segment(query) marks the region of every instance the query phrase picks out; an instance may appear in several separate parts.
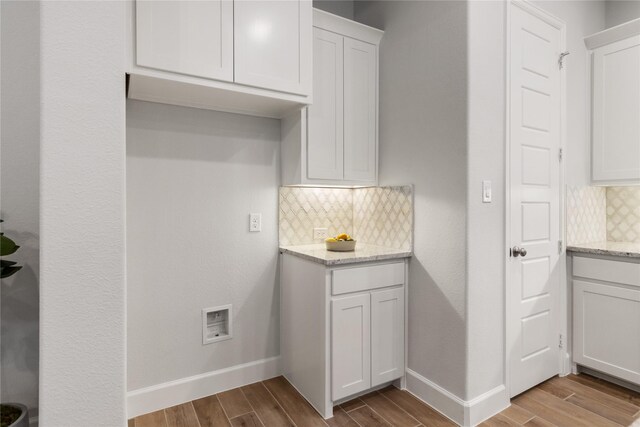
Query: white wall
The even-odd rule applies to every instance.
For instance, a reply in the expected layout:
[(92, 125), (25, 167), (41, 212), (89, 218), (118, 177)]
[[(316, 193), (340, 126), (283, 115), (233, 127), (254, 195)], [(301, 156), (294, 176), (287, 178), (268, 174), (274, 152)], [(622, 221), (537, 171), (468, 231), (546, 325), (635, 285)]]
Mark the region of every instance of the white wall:
[(40, 33), (39, 26), (40, 22), (39, 3), (35, 1), (1, 1), (0, 6), (1, 28), (1, 86), (0, 125), (1, 133), (0, 156), (0, 217), (6, 221), (1, 227), (7, 236), (14, 239), (21, 247), (18, 252), (7, 258), (18, 262), (24, 268), (15, 275), (2, 281), (0, 288), (1, 314), (1, 369), (0, 402), (21, 402), (28, 407), (32, 418), (38, 415), (38, 373), (39, 355), (38, 336), (39, 304), (39, 129), (39, 94), (40, 64), (39, 59)]
[[(505, 3), (501, 1), (470, 1), (468, 13), (468, 68), (468, 117), (467, 246), (467, 371), (465, 400), (472, 399), (504, 384), (504, 316), (505, 254), (505, 83)], [(482, 180), (490, 180), (492, 184), (493, 203), (482, 203)]]
[(467, 6), (465, 2), (431, 1), (377, 1), (371, 2), (356, 2), (356, 20), (385, 30), (380, 50), (380, 185), (413, 183), (415, 187), (415, 229), (414, 252), (410, 267), (409, 308), (409, 345), (408, 368), (458, 396), (465, 396), (466, 329), (465, 324), (467, 157), (467, 62)]
[(606, 29), (629, 21), (635, 19), (640, 18), (640, 0), (607, 0), (605, 5), (606, 17)]
[(40, 244), (40, 426), (122, 426), (126, 425), (125, 404), (125, 136), (124, 61), (124, 3), (117, 1), (84, 2), (72, 1), (45, 1), (40, 4), (41, 46), (41, 93)]
[(354, 0), (313, 0), (313, 7), (353, 20), (354, 18)]
[[(276, 120), (135, 101), (127, 102), (127, 226), (128, 278), (128, 390), (133, 390), (266, 358), (279, 355), (278, 225), (278, 205), (280, 122)], [(201, 308), (233, 303), (234, 338), (202, 346)], [(262, 233), (248, 233), (248, 216), (250, 212), (262, 213)]]

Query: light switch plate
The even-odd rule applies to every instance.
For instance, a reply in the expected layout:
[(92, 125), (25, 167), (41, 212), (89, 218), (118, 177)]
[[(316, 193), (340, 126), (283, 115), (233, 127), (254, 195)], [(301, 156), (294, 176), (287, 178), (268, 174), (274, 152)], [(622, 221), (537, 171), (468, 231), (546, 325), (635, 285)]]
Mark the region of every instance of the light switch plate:
[(490, 180), (484, 180), (482, 183), (482, 197), (483, 203), (491, 203), (492, 201), (492, 184)]

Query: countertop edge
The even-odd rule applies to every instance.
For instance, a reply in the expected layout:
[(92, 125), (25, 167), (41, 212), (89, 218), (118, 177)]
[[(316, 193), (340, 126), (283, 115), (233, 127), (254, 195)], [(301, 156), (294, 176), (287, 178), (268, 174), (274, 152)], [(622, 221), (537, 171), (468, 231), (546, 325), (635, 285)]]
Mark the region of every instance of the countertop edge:
[(357, 264), (370, 262), (409, 258), (413, 256), (413, 251), (406, 251), (390, 254), (385, 254), (368, 256), (364, 256), (360, 258), (350, 258), (329, 260), (295, 251), (287, 248), (279, 247), (279, 252), (285, 254), (289, 254), (304, 259), (327, 266), (345, 265), (352, 264)]
[(619, 251), (607, 249), (591, 248), (580, 247), (572, 246), (567, 246), (566, 250), (569, 252), (581, 253), (599, 255), (615, 256), (627, 258), (640, 258), (640, 253), (624, 251)]

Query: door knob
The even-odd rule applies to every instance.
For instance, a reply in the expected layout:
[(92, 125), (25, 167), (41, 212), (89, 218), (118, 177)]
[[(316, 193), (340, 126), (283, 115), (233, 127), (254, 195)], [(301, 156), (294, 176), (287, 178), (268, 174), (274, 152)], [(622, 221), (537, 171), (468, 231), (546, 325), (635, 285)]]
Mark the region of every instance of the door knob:
[(527, 251), (526, 249), (515, 246), (514, 246), (511, 252), (512, 252), (512, 256), (515, 257), (521, 256), (524, 257), (527, 255)]

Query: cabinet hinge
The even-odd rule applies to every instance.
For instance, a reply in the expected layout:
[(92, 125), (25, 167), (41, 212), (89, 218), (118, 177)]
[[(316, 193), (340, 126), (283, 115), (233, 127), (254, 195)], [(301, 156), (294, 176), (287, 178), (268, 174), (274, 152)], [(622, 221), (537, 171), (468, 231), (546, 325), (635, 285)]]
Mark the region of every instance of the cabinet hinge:
[(563, 154), (564, 156), (563, 149), (564, 148), (560, 148), (559, 151), (559, 156), (558, 154), (559, 160), (560, 161), (564, 160), (563, 159)]
[(559, 348), (562, 349), (563, 349), (563, 335), (561, 334), (559, 334)]
[(558, 242), (558, 253), (561, 254), (563, 250), (563, 242), (564, 241), (560, 240)]

